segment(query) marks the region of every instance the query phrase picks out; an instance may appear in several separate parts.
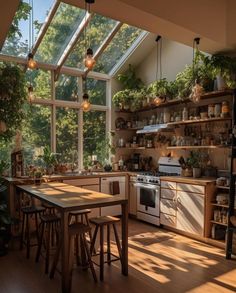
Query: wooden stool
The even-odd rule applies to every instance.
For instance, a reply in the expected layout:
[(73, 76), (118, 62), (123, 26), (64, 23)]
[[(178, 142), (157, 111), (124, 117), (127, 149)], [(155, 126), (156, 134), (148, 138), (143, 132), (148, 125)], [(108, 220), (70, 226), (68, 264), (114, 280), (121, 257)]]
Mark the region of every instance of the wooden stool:
[(48, 214), (55, 214), (56, 208), (53, 206), (44, 202), (43, 204), (42, 202), (42, 205), (45, 209), (45, 213)]
[[(70, 225), (68, 230), (69, 234), (69, 248), (68, 246), (69, 252), (69, 264), (70, 276), (72, 276), (74, 253), (73, 245), (74, 243), (73, 238), (77, 236), (81, 238), (80, 242), (84, 249), (87, 257), (89, 266), (90, 268), (95, 282), (97, 282), (97, 278), (96, 274), (91, 257), (90, 251), (87, 240), (86, 239), (86, 233), (87, 233), (92, 229), (88, 226), (82, 223), (75, 223)], [(62, 244), (62, 241), (60, 240), (54, 259), (52, 267), (50, 274), (50, 278), (53, 278), (55, 273), (56, 268), (58, 263), (60, 253)]]
[[(52, 240), (55, 236), (55, 232), (57, 229), (56, 224), (57, 226), (60, 222), (60, 218), (54, 214), (44, 214), (40, 216), (41, 220), (40, 226), (41, 231), (40, 234), (39, 243), (36, 255), (36, 257), (35, 261), (38, 262), (40, 257), (43, 240), (45, 235), (43, 234), (46, 234), (45, 240), (46, 246), (45, 268), (45, 272), (47, 275), (49, 268), (50, 250), (53, 245), (53, 241)], [(50, 243), (51, 240), (51, 244)]]
[[(39, 214), (45, 211), (45, 208), (38, 206), (27, 206), (21, 208), (21, 212), (23, 213), (23, 218), (21, 235), (20, 248), (21, 249), (23, 249), (23, 244), (26, 244), (26, 249), (27, 247), (26, 254), (27, 258), (31, 257), (30, 256), (30, 247), (37, 245), (38, 245), (39, 242), (39, 233), (38, 218), (38, 214)], [(38, 243), (36, 244), (31, 244), (30, 241), (30, 227), (29, 218), (30, 216), (34, 216), (36, 232), (37, 241)], [(25, 243), (25, 239), (26, 237), (26, 241)]]
[[(95, 225), (95, 229), (92, 240), (91, 245), (90, 251), (92, 252), (94, 248), (98, 231), (99, 227), (100, 229), (100, 254), (99, 252), (100, 258), (100, 265), (99, 263), (100, 269), (100, 280), (103, 281), (104, 277), (104, 263), (106, 263), (110, 265), (112, 261), (121, 260), (121, 247), (119, 238), (117, 230), (115, 224), (120, 221), (120, 219), (115, 217), (107, 216), (101, 216), (103, 217), (92, 218), (91, 217), (90, 222)], [(111, 224), (113, 227), (115, 238), (116, 243), (119, 255), (119, 257), (116, 256), (111, 253), (110, 244), (110, 228)], [(107, 261), (105, 262), (104, 259), (104, 226), (107, 226)], [(111, 260), (111, 255), (115, 257), (113, 260)]]

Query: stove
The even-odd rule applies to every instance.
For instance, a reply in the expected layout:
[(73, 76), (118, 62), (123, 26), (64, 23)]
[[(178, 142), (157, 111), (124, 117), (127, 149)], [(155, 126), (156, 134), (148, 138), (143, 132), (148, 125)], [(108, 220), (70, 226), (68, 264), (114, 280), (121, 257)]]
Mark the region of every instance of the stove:
[(151, 223), (158, 226), (160, 225), (160, 185), (162, 176), (178, 176), (181, 172), (181, 168), (178, 159), (167, 157), (161, 157), (158, 161), (159, 167), (157, 172), (145, 172), (137, 175), (135, 186), (137, 187), (137, 218), (144, 221)]

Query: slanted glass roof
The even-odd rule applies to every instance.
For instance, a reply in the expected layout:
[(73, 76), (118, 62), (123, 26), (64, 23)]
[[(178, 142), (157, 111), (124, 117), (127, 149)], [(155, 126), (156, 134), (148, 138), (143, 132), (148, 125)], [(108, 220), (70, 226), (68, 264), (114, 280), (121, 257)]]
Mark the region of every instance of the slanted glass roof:
[[(93, 53), (95, 53), (102, 43), (106, 38), (114, 27), (116, 25), (117, 21), (110, 19), (100, 15), (96, 14), (92, 18), (89, 25), (83, 33), (82, 34), (79, 40), (71, 53), (68, 57), (65, 63), (66, 66), (74, 67), (78, 67), (80, 69), (84, 70), (85, 68), (83, 62), (84, 56), (85, 58), (86, 49), (90, 42), (90, 46), (93, 50)], [(86, 40), (85, 37), (85, 32), (86, 30)]]
[[(39, 39), (34, 40), (37, 44), (35, 48), (35, 59), (39, 62), (57, 66), (58, 70), (64, 65), (86, 71), (83, 64), (83, 60), (85, 56), (86, 50), (89, 44), (97, 58), (97, 62), (94, 71), (109, 74), (114, 66), (121, 60), (127, 51), (138, 39), (143, 30), (126, 24), (121, 24), (117, 21), (97, 14), (92, 14), (90, 21), (86, 22), (86, 10), (61, 2), (50, 0), (34, 0), (35, 39), (47, 16), (52, 16), (47, 18), (45, 25), (41, 31)], [(0, 53), (6, 55), (27, 58), (28, 48), (28, 38), (29, 24), (27, 11), (25, 11), (23, 16), (24, 20), (20, 20), (19, 25), (19, 30), (9, 34)], [(13, 25), (17, 26), (17, 20), (22, 13), (22, 5), (28, 6), (27, 0), (20, 4), (13, 21)], [(85, 33), (87, 42), (85, 42)]]
[(42, 62), (52, 64), (56, 64), (60, 57), (63, 53), (67, 45), (71, 39), (82, 20), (85, 15), (85, 10), (63, 3), (60, 4), (56, 13), (35, 55), (35, 59)]
[[(7, 38), (4, 43), (1, 53), (12, 56), (23, 57), (27, 57), (28, 51), (29, 29), (29, 21), (27, 13), (28, 9), (28, 0), (24, 0), (18, 5), (24, 10), (18, 9), (13, 20), (12, 25)], [(54, 0), (48, 0), (44, 1), (40, 0), (34, 0), (34, 20), (35, 24), (34, 28), (34, 39), (36, 39), (39, 31), (41, 27), (45, 21), (48, 13), (53, 4)], [(18, 20), (20, 14), (24, 17), (19, 21)]]

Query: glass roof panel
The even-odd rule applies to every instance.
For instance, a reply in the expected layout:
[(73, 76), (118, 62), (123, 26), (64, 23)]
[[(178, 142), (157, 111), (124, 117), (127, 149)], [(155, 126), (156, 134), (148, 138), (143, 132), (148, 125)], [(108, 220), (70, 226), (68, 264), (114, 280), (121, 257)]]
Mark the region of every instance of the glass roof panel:
[[(1, 52), (3, 54), (20, 57), (26, 57), (28, 53), (29, 25), (29, 20), (28, 18), (30, 10), (30, 7), (27, 0), (23, 0), (25, 1), (20, 2), (19, 6), (14, 18)], [(34, 40), (36, 39), (39, 31), (41, 27), (45, 21), (47, 15), (55, 0), (34, 0), (34, 7), (33, 11), (34, 15)], [(20, 17), (22, 20), (18, 21)]]
[(123, 24), (119, 31), (118, 32), (112, 40), (109, 45), (102, 54), (97, 61), (97, 63), (94, 68), (94, 71), (108, 74), (126, 52), (131, 46), (137, 38), (137, 37), (144, 31), (140, 29), (132, 26), (130, 26), (127, 24)]
[[(83, 31), (82, 35), (81, 35), (79, 40), (74, 48), (68, 57), (65, 63), (66, 66), (73, 67), (77, 67), (82, 70), (84, 70), (85, 66), (84, 68), (83, 60), (85, 56), (86, 50), (90, 42), (90, 47), (92, 48), (94, 53), (95, 53), (112, 30), (116, 24), (118, 22), (116, 21), (97, 14), (92, 17), (92, 18), (88, 26), (85, 31)], [(87, 41), (85, 41), (85, 34), (86, 32), (86, 37)]]
[(85, 15), (85, 10), (64, 3), (60, 3), (59, 7), (40, 45), (35, 55), (35, 59), (42, 62), (52, 64), (56, 64), (80, 24), (82, 20)]

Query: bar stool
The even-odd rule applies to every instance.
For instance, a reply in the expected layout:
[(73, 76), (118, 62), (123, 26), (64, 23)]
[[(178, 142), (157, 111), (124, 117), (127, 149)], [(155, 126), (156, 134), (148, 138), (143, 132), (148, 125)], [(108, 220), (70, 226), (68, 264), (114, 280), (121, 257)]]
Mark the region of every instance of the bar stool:
[[(92, 218), (91, 217), (90, 222), (95, 225), (95, 229), (92, 240), (90, 250), (90, 252), (92, 252), (94, 248), (98, 231), (100, 228), (100, 253), (94, 255), (99, 255), (100, 257), (100, 262), (98, 266), (100, 266), (100, 280), (103, 281), (104, 277), (104, 263), (108, 263), (109, 265), (114, 261), (120, 260), (121, 262), (121, 247), (119, 238), (118, 233), (116, 227), (116, 223), (120, 221), (120, 219), (115, 217), (109, 216), (104, 216), (100, 217)], [(111, 253), (110, 242), (110, 226), (112, 226), (114, 231), (115, 239), (119, 255), (119, 257)], [(104, 252), (104, 229), (105, 225), (107, 228), (107, 250), (108, 251)], [(107, 255), (107, 261), (104, 261), (104, 256), (105, 252)], [(112, 256), (115, 258), (111, 259), (111, 257)]]
[[(23, 218), (21, 234), (20, 248), (21, 250), (23, 249), (23, 245), (25, 244), (27, 249), (26, 252), (26, 257), (29, 258), (30, 256), (30, 247), (37, 245), (38, 245), (39, 242), (39, 232), (38, 219), (38, 215), (39, 215), (45, 211), (45, 209), (44, 207), (36, 206), (27, 206), (21, 208), (21, 212), (23, 213)], [(30, 227), (29, 218), (30, 216), (34, 216), (35, 223), (35, 227), (37, 240), (38, 243), (36, 244), (31, 244), (30, 241)]]
[[(88, 226), (80, 222), (69, 225), (68, 231), (69, 235), (69, 264), (70, 276), (72, 276), (73, 263), (74, 255), (74, 251), (73, 247), (74, 243), (73, 238), (76, 237), (80, 237), (81, 239), (81, 245), (82, 245), (87, 257), (89, 266), (93, 276), (94, 281), (97, 282), (97, 278), (96, 274), (91, 257), (91, 255), (90, 251), (86, 237), (86, 233), (87, 233), (92, 229)], [(62, 245), (62, 239), (61, 239), (58, 246), (54, 259), (50, 274), (50, 276), (51, 280), (54, 276), (55, 272), (58, 262), (61, 249)]]
[(50, 214), (55, 214), (56, 210), (57, 209), (53, 206), (44, 202), (43, 204), (42, 202), (42, 206), (45, 207), (45, 213)]
[[(42, 244), (45, 237), (45, 248), (46, 252), (45, 261), (45, 273), (47, 274), (49, 269), (50, 253), (50, 251), (52, 247), (54, 242), (52, 240), (57, 232), (59, 227), (60, 219), (57, 215), (53, 214), (44, 214), (40, 216), (41, 220), (40, 227), (40, 232), (39, 243), (36, 255), (36, 257), (35, 261), (38, 262), (40, 257), (42, 246)], [(57, 238), (59, 238), (58, 234), (57, 233)]]

